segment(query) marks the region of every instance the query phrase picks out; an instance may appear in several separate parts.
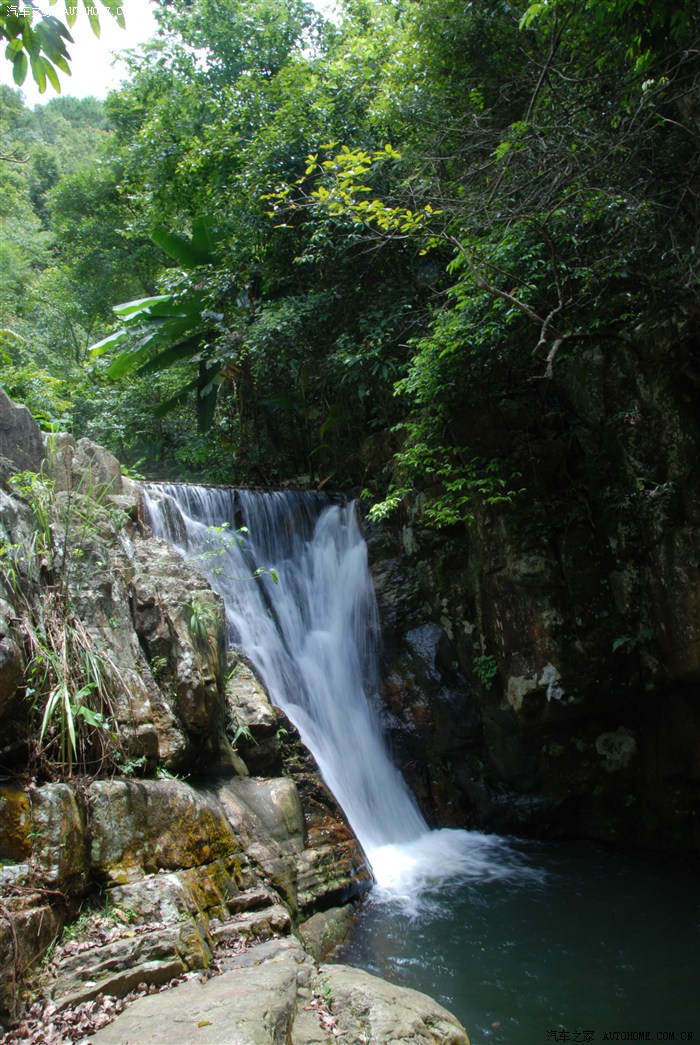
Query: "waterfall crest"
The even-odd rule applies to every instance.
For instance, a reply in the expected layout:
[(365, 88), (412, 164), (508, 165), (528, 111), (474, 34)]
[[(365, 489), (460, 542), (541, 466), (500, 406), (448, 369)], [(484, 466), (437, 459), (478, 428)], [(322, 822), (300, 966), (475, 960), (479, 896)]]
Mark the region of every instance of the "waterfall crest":
[(422, 887), (423, 881), (491, 873), (486, 852), (498, 841), (463, 831), (430, 831), (398, 769), (392, 764), (373, 703), (378, 689), (379, 622), (365, 546), (357, 520), (354, 503), (335, 503), (322, 494), (291, 492), (258, 492), (190, 486), (148, 484), (144, 489), (145, 505), (154, 533), (169, 540), (202, 570), (224, 598), (230, 644), (252, 662), (268, 690), (271, 701), (284, 710), (315, 757), (325, 781), (337, 799), (368, 858), (378, 883), (396, 895)]

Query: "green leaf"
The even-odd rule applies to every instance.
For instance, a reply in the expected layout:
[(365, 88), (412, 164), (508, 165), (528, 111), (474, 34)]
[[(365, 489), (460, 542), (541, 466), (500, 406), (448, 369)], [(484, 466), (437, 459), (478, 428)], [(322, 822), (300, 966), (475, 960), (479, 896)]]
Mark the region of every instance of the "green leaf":
[(141, 326), (143, 337), (140, 344), (147, 344), (153, 348), (165, 348), (176, 339), (180, 339), (184, 334), (191, 335), (201, 326), (201, 316), (199, 310), (195, 309), (191, 312), (181, 313), (163, 318), (159, 317), (146, 317), (144, 322)]
[(196, 293), (190, 293), (187, 297), (178, 299), (174, 296), (169, 296), (161, 301), (147, 307), (146, 317), (172, 319), (188, 317), (199, 321), (204, 303), (203, 295)]
[(83, 5), (86, 11), (90, 25), (95, 36), (99, 39), (101, 32), (101, 28), (94, 0), (83, 0)]
[(49, 726), (61, 697), (61, 689), (58, 685), (49, 694), (44, 712), (39, 738), (41, 743)]
[(82, 705), (77, 710), (77, 714), (81, 716), (86, 723), (88, 725), (94, 728), (103, 729), (106, 727), (107, 723), (105, 717), (102, 713), (94, 711), (86, 705)]
[(141, 374), (148, 374), (157, 372), (167, 368), (175, 362), (192, 356), (199, 348), (199, 340), (191, 338), (169, 347), (141, 366), (138, 371)]
[(112, 309), (118, 316), (126, 316), (146, 309), (157, 303), (172, 300), (172, 295), (168, 294), (148, 297), (139, 299), (113, 306)]
[(331, 405), (328, 415), (320, 426), (319, 431), (319, 438), (322, 442), (327, 431), (339, 422), (343, 415), (342, 407), (338, 402)]
[(56, 67), (66, 75), (71, 76), (72, 74), (69, 64), (65, 57), (60, 56), (55, 59), (54, 63)]
[(13, 60), (13, 68), (12, 72), (14, 82), (20, 87), (25, 81), (28, 69), (28, 60), (26, 54), (22, 51), (18, 52)]
[(90, 682), (82, 686), (74, 696), (74, 705), (79, 708), (83, 700), (86, 697), (97, 688), (97, 684), (94, 682)]
[(210, 263), (212, 259), (208, 250), (204, 251), (197, 249), (192, 242), (179, 235), (172, 233), (161, 227), (156, 227), (151, 234), (151, 240), (185, 268), (191, 268)]
[(547, 9), (547, 3), (540, 0), (538, 2), (532, 3), (526, 10), (519, 22), (519, 28), (524, 29), (529, 28), (534, 21)]
[(101, 355), (110, 348), (124, 341), (129, 335), (127, 330), (120, 329), (91, 346), (88, 351), (97, 356)]
[(42, 58), (41, 60), (43, 64), (43, 68), (47, 77), (55, 91), (60, 94), (61, 92), (61, 85), (56, 70), (52, 64), (48, 59)]
[(115, 19), (120, 28), (124, 29), (126, 26), (123, 10), (123, 0), (101, 0), (103, 5)]
[[(54, 16), (48, 16), (43, 20), (55, 24), (57, 34), (70, 43), (75, 43), (74, 39), (69, 30), (64, 23)], [(75, 6), (77, 12), (77, 6), (74, 0), (73, 1), (73, 6)]]
[[(71, 703), (70, 694), (68, 687), (64, 685), (63, 689), (64, 707), (67, 727), (72, 753), (74, 755), (76, 751), (76, 737), (74, 719), (74, 710)], [(70, 757), (69, 764), (70, 766)]]
[(30, 55), (30, 60), (33, 77), (38, 87), (40, 95), (44, 93), (46, 89), (46, 73), (44, 67), (44, 60), (40, 55), (38, 56)]
[(214, 263), (214, 254), (217, 244), (222, 240), (222, 230), (216, 226), (214, 217), (204, 214), (193, 221), (193, 229), (191, 243), (193, 249), (202, 257), (207, 257), (207, 261), (202, 263)]
[(109, 367), (107, 371), (108, 377), (112, 379), (118, 379), (141, 363), (148, 356), (149, 345), (129, 349), (118, 356)]

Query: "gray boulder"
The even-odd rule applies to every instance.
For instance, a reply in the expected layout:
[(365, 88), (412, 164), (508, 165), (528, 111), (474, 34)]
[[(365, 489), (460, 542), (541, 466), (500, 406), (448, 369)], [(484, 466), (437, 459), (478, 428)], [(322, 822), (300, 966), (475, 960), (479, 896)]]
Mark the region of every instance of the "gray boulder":
[(90, 1037), (91, 1045), (190, 1045), (194, 1041), (204, 1045), (325, 1045), (337, 1039), (348, 1045), (469, 1045), (467, 1034), (453, 1015), (423, 994), (393, 985), (355, 969), (326, 965), (316, 968), (295, 939), (284, 939), (261, 944), (239, 956), (228, 971), (207, 981), (193, 980), (166, 992), (139, 999), (118, 1016), (114, 1022)]
[(39, 472), (44, 455), (43, 439), (39, 426), (26, 407), (12, 402), (2, 388), (0, 388), (0, 479), (5, 480), (13, 473), (25, 470)]
[(469, 1045), (467, 1034), (453, 1015), (426, 995), (410, 989), (399, 987), (359, 969), (338, 965), (321, 966), (320, 979), (326, 992), (330, 991), (331, 1007), (344, 1042), (366, 1042), (375, 1045), (397, 1045), (404, 1042), (414, 1045)]

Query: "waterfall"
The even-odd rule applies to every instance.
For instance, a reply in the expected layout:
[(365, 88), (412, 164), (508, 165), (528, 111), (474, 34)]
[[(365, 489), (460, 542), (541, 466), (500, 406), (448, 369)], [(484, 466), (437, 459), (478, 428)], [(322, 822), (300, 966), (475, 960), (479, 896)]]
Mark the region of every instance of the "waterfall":
[(377, 715), (379, 621), (365, 545), (353, 503), (337, 503), (318, 493), (261, 492), (188, 486), (147, 484), (143, 498), (154, 533), (169, 540), (201, 570), (225, 600), (229, 644), (248, 658), (264, 682), (272, 703), (283, 709), (316, 759), (325, 781), (342, 807), (380, 885), (394, 894), (409, 894), (438, 879), (498, 873), (488, 855), (498, 840), (466, 831), (430, 831), (398, 769), (392, 763)]

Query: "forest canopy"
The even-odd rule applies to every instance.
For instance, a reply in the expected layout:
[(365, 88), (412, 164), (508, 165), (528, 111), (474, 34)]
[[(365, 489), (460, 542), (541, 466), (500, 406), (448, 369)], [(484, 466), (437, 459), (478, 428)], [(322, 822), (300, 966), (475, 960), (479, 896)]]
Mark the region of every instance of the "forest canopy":
[(346, 0), (332, 23), (304, 0), (160, 0), (158, 36), (130, 59), (130, 79), (104, 102), (58, 98), (30, 112), (15, 89), (3, 88), (0, 139), (3, 220), (1, 384), (49, 426), (69, 427), (110, 447), (127, 465), (150, 476), (270, 483), (286, 479), (368, 485), (386, 510), (428, 477), (439, 490), (430, 509), (438, 526), (468, 519), (474, 493), (497, 502), (516, 496), (519, 481), (507, 462), (479, 444), (466, 420), (508, 396), (535, 413), (580, 352), (595, 343), (606, 354), (663, 330), (682, 338), (698, 323), (699, 23), (696, 3), (689, 0), (539, 0), (535, 3)]

